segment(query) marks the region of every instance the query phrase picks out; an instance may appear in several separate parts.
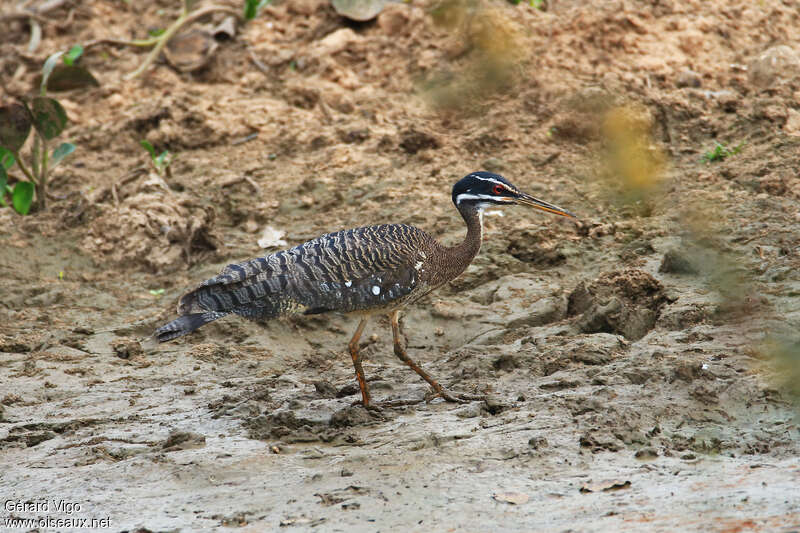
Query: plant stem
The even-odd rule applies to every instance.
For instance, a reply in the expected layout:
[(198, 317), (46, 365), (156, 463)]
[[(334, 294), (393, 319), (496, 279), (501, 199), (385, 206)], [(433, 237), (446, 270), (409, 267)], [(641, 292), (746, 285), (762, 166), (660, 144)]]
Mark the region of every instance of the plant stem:
[[(234, 16), (238, 16), (240, 14), (227, 7), (219, 6), (209, 6), (194, 12), (190, 14), (184, 6), (178, 19), (158, 37), (139, 42), (145, 42), (155, 40), (155, 46), (140, 66), (133, 72), (123, 77), (126, 81), (137, 77), (143, 73), (158, 57), (163, 48), (181, 27), (201, 17), (214, 12), (226, 12)], [(146, 46), (139, 44), (133, 44), (137, 46)]]
[(158, 43), (160, 36), (157, 36), (146, 39), (136, 40), (125, 40), (109, 38), (102, 38), (87, 42), (83, 45), (85, 51), (101, 44), (110, 44), (122, 46), (128, 46), (147, 47), (152, 46)]
[(46, 207), (47, 190), (48, 158), (48, 148), (47, 141), (43, 136), (42, 141), (42, 157), (40, 179), (37, 189), (37, 199), (43, 211)]
[(27, 168), (24, 164), (20, 156), (19, 152), (14, 153), (16, 162), (20, 169), (31, 182), (37, 185), (39, 184), (34, 176)]

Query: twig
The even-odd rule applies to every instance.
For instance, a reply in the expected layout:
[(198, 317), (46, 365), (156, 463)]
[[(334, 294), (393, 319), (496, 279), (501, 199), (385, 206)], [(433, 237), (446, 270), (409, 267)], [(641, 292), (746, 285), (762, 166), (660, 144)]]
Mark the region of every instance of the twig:
[(137, 40), (123, 40), (111, 38), (103, 38), (90, 41), (84, 44), (84, 51), (98, 45), (105, 44), (109, 44), (123, 46), (130, 46), (145, 47), (155, 45), (159, 41), (160, 37), (154, 37), (149, 39)]
[(227, 7), (219, 6), (209, 6), (195, 12), (189, 13), (184, 7), (179, 17), (158, 39), (156, 45), (141, 65), (133, 72), (124, 77), (125, 80), (129, 80), (139, 76), (156, 60), (164, 47), (177, 31), (185, 25), (192, 22), (197, 19), (209, 14), (216, 12), (223, 12), (237, 17), (239, 13)]
[(45, 23), (49, 20), (33, 12), (27, 11), (19, 11), (0, 15), (0, 23), (17, 19), (33, 19), (41, 23)]
[(33, 8), (28, 8), (26, 4), (19, 7), (19, 10), (11, 13), (0, 15), (0, 21), (19, 19), (33, 19), (39, 22), (48, 22), (47, 18), (41, 16), (62, 6), (71, 0), (49, 0)]
[(263, 73), (268, 76), (271, 74), (268, 67), (258, 59), (252, 47), (248, 43), (247, 48), (251, 60), (255, 67)]
[(257, 183), (250, 177), (245, 175), (244, 179), (254, 190), (255, 193), (259, 193), (260, 195), (261, 190)]
[(71, 0), (48, 0), (33, 9), (32, 11), (38, 14), (43, 14), (52, 11), (61, 7), (65, 4)]
[(32, 17), (29, 18), (30, 32), (30, 38), (27, 50), (30, 53), (34, 53), (39, 46), (40, 42), (41, 42), (42, 32), (40, 24)]
[(331, 124), (333, 121), (332, 117), (325, 103), (321, 98), (318, 103), (321, 111), (324, 117), (324, 120), (326, 124)]
[(254, 132), (244, 137), (236, 139), (231, 142), (231, 146), (236, 146), (248, 142), (257, 138), (258, 136), (258, 132)]

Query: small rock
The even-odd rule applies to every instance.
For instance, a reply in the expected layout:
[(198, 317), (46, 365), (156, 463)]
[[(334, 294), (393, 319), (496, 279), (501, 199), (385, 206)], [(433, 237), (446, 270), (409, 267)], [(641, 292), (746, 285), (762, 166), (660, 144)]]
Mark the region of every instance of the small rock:
[(688, 254), (679, 249), (670, 249), (665, 253), (658, 271), (664, 273), (687, 274), (697, 274), (698, 270)]
[(128, 359), (142, 354), (143, 352), (141, 345), (138, 340), (130, 338), (124, 337), (112, 341), (111, 347), (117, 357), (124, 359)]
[(464, 406), (456, 411), (455, 415), (460, 418), (473, 418), (479, 416), (481, 411), (481, 406), (477, 403), (471, 403)]
[(693, 88), (697, 88), (701, 87), (702, 83), (700, 75), (696, 72), (692, 70), (688, 69), (680, 72), (677, 77), (675, 83), (678, 88), (683, 88), (688, 87)]
[(415, 129), (408, 129), (401, 133), (401, 139), (399, 145), (402, 150), (410, 154), (415, 154), (421, 150), (430, 149), (435, 149), (440, 147), (440, 143), (436, 138), (429, 134)]
[(492, 362), (492, 366), (495, 370), (510, 371), (519, 367), (519, 363), (517, 359), (514, 355), (508, 354), (503, 354), (496, 359)]
[(649, 448), (644, 448), (639, 450), (635, 452), (635, 457), (638, 459), (645, 460), (657, 458), (658, 454), (655, 449), (647, 447)]
[(499, 414), (508, 407), (500, 399), (492, 397), (488, 397), (484, 400), (484, 404), (483, 408), (490, 414), (495, 415)]
[(787, 134), (794, 136), (800, 136), (800, 112), (794, 109), (789, 108), (787, 111), (787, 120), (784, 126), (784, 129)]
[(206, 440), (205, 436), (193, 432), (179, 431), (176, 430), (170, 433), (168, 437), (162, 445), (162, 449), (167, 452), (172, 451), (204, 447)]
[(315, 57), (319, 57), (330, 56), (344, 50), (355, 43), (361, 42), (364, 38), (359, 35), (349, 28), (344, 27), (332, 32), (316, 43), (313, 47)]
[(408, 24), (409, 20), (408, 6), (394, 3), (389, 3), (378, 16), (377, 23), (382, 32), (386, 35), (393, 36), (401, 34)]
[(702, 372), (702, 364), (698, 362), (687, 362), (679, 364), (674, 368), (670, 382), (677, 380), (680, 380), (689, 383), (701, 376)]
[(360, 392), (359, 387), (355, 384), (351, 383), (342, 387), (338, 390), (336, 394), (336, 398), (341, 398), (349, 396), (354, 395)]
[(531, 437), (528, 442), (529, 445), (532, 449), (537, 450), (548, 446), (547, 440), (543, 437)]
[(321, 396), (320, 397), (329, 399), (336, 398), (338, 392), (336, 388), (330, 383), (326, 381), (317, 381), (313, 383), (313, 384), (317, 393)]
[(331, 416), (329, 423), (331, 427), (339, 428), (369, 424), (374, 422), (381, 416), (359, 405), (345, 408), (338, 411)]
[(630, 488), (632, 482), (628, 480), (609, 480), (597, 483), (587, 483), (581, 486), (580, 493), (605, 492), (613, 491)]
[(770, 87), (781, 81), (788, 81), (800, 76), (800, 55), (790, 47), (785, 45), (779, 45), (768, 49), (757, 57), (750, 63), (749, 74), (751, 83), (761, 87)]
[(484, 169), (490, 172), (499, 173), (504, 171), (508, 167), (504, 160), (497, 158), (492, 157), (484, 161), (482, 165)]

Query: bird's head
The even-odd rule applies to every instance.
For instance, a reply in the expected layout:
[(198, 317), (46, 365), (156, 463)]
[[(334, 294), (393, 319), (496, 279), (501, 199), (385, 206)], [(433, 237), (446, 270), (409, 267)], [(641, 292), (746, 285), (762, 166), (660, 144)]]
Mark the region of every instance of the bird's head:
[(466, 207), (473, 207), (479, 210), (492, 206), (499, 206), (515, 204), (524, 205), (562, 216), (573, 218), (577, 218), (575, 215), (564, 209), (536, 198), (521, 191), (500, 175), (483, 171), (468, 174), (453, 186), (452, 199), (456, 207), (460, 210)]

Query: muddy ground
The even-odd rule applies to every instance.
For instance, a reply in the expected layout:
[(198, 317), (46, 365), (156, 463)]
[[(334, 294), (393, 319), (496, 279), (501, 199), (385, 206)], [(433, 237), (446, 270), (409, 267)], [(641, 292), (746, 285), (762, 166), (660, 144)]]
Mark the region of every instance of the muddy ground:
[[(108, 517), (114, 531), (278, 530), (355, 531), (795, 531), (800, 529), (800, 433), (789, 385), (796, 384), (797, 334), (800, 323), (800, 14), (791, 0), (549, 2), (545, 10), (499, 2), (393, 3), (374, 22), (351, 23), (337, 15), (325, 1), (274, 2), (232, 39), (222, 39), (201, 69), (183, 73), (161, 60), (140, 79), (123, 79), (145, 58), (145, 51), (105, 45), (89, 49), (82, 60), (102, 85), (58, 93), (70, 117), (66, 138), (79, 148), (54, 174), (49, 208), (22, 217), (0, 208), (0, 494), (11, 503), (62, 500), (82, 506), (76, 513), (0, 511), (5, 517)], [(156, 346), (148, 335), (172, 316), (181, 292), (233, 262), (267, 253), (257, 243), (269, 225), (291, 246), (328, 231), (382, 222), (414, 223), (448, 244), (463, 238), (464, 225), (450, 202), (450, 187), (462, 175), (481, 168), (500, 172), (522, 189), (580, 214), (579, 223), (519, 209), (487, 214), (485, 246), (464, 275), (405, 312), (410, 355), (454, 391), (485, 395), (487, 400), (458, 405), (436, 400), (374, 413), (351, 405), (358, 397), (346, 344), (358, 319), (336, 315), (280, 320), (261, 326), (229, 317), (178, 341)], [(178, 2), (97, 1), (66, 3), (40, 16), (44, 38), (32, 53), (25, 19), (4, 19), (9, 35), (0, 44), (5, 103), (35, 92), (37, 71), (51, 52), (102, 37), (139, 38), (177, 16)], [(374, 399), (424, 399), (428, 387), (393, 356), (388, 320), (373, 320), (361, 341)], [(142, 138), (175, 155), (168, 175), (159, 179), (138, 143)], [(703, 160), (717, 141), (738, 152), (721, 161)], [(220, 14), (199, 21), (210, 28), (225, 17)]]

